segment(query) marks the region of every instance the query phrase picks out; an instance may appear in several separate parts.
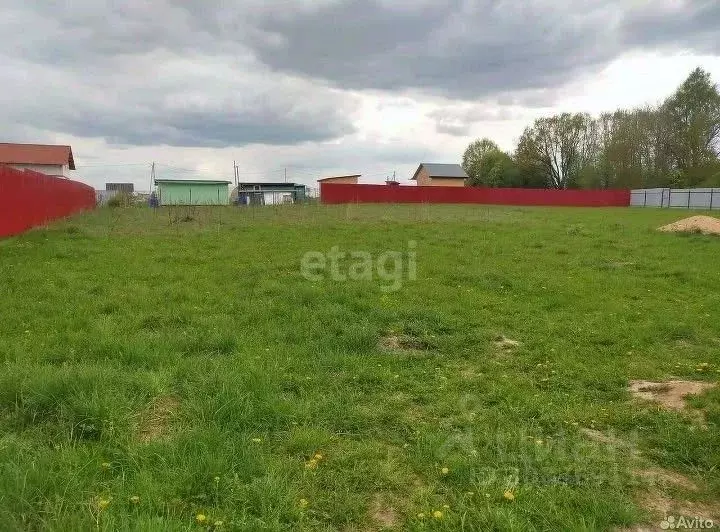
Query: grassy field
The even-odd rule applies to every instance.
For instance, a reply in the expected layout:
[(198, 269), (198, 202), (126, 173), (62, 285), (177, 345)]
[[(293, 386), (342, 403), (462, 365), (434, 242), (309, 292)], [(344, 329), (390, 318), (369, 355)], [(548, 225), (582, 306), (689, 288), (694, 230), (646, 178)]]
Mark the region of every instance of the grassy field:
[[(0, 242), (0, 528), (4, 530), (544, 530), (603, 530), (659, 523), (657, 500), (716, 513), (720, 496), (720, 389), (691, 399), (692, 411), (671, 411), (632, 399), (626, 389), (630, 379), (716, 381), (720, 378), (720, 238), (657, 233), (655, 227), (689, 215), (686, 211), (455, 206), (369, 206), (163, 209), (105, 209)], [(398, 251), (407, 268), (412, 248), (418, 272), (413, 281), (406, 267), (396, 291), (384, 280), (305, 279), (301, 265), (306, 252), (328, 253), (334, 245), (342, 251), (367, 251), (376, 263), (383, 252)], [(346, 272), (353, 261), (338, 262)]]

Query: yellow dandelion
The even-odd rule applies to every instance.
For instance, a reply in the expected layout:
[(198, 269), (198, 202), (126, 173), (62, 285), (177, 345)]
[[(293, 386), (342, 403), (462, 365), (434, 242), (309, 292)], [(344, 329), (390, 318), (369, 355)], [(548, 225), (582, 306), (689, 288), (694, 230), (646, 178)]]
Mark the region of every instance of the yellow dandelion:
[(219, 520), (218, 520), (214, 522), (214, 527), (217, 528), (222, 527), (224, 523), (223, 521)]
[(305, 508), (308, 506), (309, 502), (305, 498), (301, 498), (299, 501), (299, 504), (300, 508)]
[(207, 521), (207, 516), (204, 514), (200, 513), (196, 515), (195, 519), (198, 524), (205, 524)]
[(417, 518), (422, 520), (423, 519), (425, 518), (425, 514), (421, 512), (417, 514)]
[(255, 443), (261, 443), (262, 441), (262, 439), (260, 438), (252, 438), (252, 441)]
[(103, 510), (107, 508), (112, 500), (109, 498), (101, 498), (97, 500), (97, 505), (99, 509), (99, 510)]
[(433, 514), (433, 518), (438, 520), (442, 519), (444, 515), (442, 511), (438, 510), (434, 510), (432, 516)]
[(103, 462), (101, 465), (102, 469), (106, 469), (104, 470), (110, 469), (111, 465), (109, 462)]
[(536, 441), (535, 439), (535, 443), (538, 445), (541, 445), (545, 442), (541, 439), (537, 439)]
[(441, 470), (441, 472), (443, 475), (447, 475), (449, 472), (449, 468), (445, 467), (444, 466)]
[(324, 458), (322, 454), (321, 453), (317, 453), (314, 455), (314, 459), (318, 460), (318, 461), (323, 459)]
[(450, 508), (449, 505), (445, 504), (443, 506), (444, 509), (448, 510)]
[(318, 460), (314, 458), (305, 463), (305, 468), (308, 469), (316, 469), (318, 465)]
[(132, 496), (129, 499), (132, 504), (139, 504), (140, 500), (140, 497), (136, 495)]
[(515, 499), (515, 497), (512, 491), (508, 490), (506, 490), (503, 495), (504, 498), (509, 501), (514, 501)]

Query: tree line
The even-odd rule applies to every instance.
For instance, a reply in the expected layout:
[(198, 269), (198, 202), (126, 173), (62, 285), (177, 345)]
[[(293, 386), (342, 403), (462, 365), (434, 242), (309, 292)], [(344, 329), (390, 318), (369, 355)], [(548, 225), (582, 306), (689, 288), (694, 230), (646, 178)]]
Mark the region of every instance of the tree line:
[(631, 188), (720, 186), (720, 94), (709, 73), (697, 67), (672, 95), (661, 104), (626, 110), (621, 109), (594, 117), (586, 113), (566, 113), (538, 119), (524, 131), (513, 154), (499, 149), (496, 143), (486, 138), (473, 141), (465, 151), (462, 165), (469, 177), (468, 184), (472, 186), (547, 188)]

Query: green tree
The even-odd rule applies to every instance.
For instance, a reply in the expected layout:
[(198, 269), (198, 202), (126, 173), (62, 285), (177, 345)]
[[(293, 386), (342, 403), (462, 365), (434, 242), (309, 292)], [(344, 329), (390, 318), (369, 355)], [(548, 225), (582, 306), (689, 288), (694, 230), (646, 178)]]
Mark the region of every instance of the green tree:
[(668, 153), (668, 125), (664, 115), (659, 109), (652, 107), (645, 107), (629, 111), (621, 110), (601, 115), (598, 120), (600, 155), (598, 159), (598, 168), (607, 187), (631, 188), (667, 186), (672, 166)]
[(538, 160), (537, 154), (538, 148), (533, 137), (528, 127), (523, 134), (519, 142), (513, 157), (519, 173), (520, 186), (528, 188), (548, 188), (550, 184), (545, 171)]
[(479, 183), (482, 181), (481, 175), (488, 170), (483, 169), (483, 159), (489, 152), (498, 151), (499, 149), (496, 143), (489, 139), (483, 138), (472, 142), (466, 149), (463, 156), (462, 166), (469, 177), (468, 184)]
[(720, 186), (720, 92), (707, 72), (698, 67), (661, 106), (651, 106), (605, 113), (596, 118), (584, 113), (573, 114), (567, 113), (539, 119), (525, 129), (512, 157), (502, 152), (494, 142), (488, 139), (480, 139), (469, 145), (463, 157), (463, 166), (469, 176), (468, 184), (479, 186), (500, 186), (570, 188), (636, 188), (702, 186)]
[(720, 154), (720, 93), (713, 82), (709, 73), (698, 67), (692, 72), (671, 97), (666, 100), (661, 111), (666, 114), (671, 130), (669, 148), (675, 164), (688, 186), (694, 186), (710, 177), (707, 173), (711, 171)]
[(526, 128), (518, 144), (517, 155), (523, 162), (524, 168), (530, 168), (541, 173), (551, 188), (568, 188), (577, 185), (580, 169), (593, 162), (597, 155), (596, 133), (592, 119), (588, 114), (576, 114), (565, 113), (551, 117), (537, 119), (532, 126)]
[(467, 184), (471, 186), (498, 187), (516, 187), (521, 186), (520, 172), (514, 160), (490, 141), (485, 139), (473, 143), (468, 147), (464, 161), (473, 161), (464, 166), (469, 176)]
[(483, 168), (487, 169), (486, 173), (482, 176), (484, 180), (478, 184), (482, 186), (497, 187), (517, 187), (521, 186), (520, 173), (514, 160), (506, 153), (500, 150), (496, 150), (487, 153), (483, 159)]

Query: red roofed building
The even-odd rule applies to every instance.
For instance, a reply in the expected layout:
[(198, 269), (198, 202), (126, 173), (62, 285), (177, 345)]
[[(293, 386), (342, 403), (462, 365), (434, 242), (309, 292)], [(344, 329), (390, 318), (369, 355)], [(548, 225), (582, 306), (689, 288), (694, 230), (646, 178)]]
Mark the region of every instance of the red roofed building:
[(6, 165), (19, 170), (30, 170), (50, 175), (68, 177), (69, 170), (75, 170), (75, 166), (71, 146), (54, 145), (0, 143), (0, 165)]

